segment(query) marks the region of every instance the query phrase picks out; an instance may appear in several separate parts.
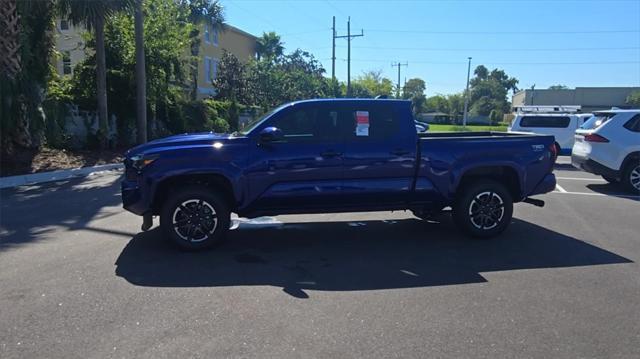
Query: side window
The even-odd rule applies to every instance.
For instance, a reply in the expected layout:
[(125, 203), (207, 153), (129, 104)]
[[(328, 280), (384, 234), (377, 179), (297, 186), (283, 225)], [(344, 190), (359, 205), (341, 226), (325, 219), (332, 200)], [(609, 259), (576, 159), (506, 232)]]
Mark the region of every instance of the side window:
[(570, 122), (570, 118), (562, 116), (523, 116), (520, 122), (520, 127), (533, 127), (556, 128), (565, 128), (569, 126)]
[(640, 132), (640, 114), (637, 114), (625, 123), (623, 126), (627, 129), (633, 132)]
[(271, 125), (281, 129), (288, 142), (312, 142), (318, 138), (317, 114), (317, 110), (313, 109), (298, 109), (282, 117), (277, 118)]
[(394, 114), (391, 108), (383, 106), (364, 106), (353, 109), (347, 114), (350, 124), (350, 137), (359, 141), (363, 141), (369, 140), (373, 141), (389, 139), (397, 134), (400, 128), (398, 119)]

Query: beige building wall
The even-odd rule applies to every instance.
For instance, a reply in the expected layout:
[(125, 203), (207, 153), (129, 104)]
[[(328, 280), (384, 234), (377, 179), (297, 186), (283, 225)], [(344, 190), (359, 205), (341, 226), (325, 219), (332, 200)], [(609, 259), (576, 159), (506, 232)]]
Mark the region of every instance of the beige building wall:
[(86, 30), (84, 27), (76, 27), (66, 20), (56, 19), (54, 39), (56, 54), (51, 60), (59, 75), (64, 76), (72, 76), (75, 66), (85, 58), (90, 49), (87, 50), (83, 34)]
[[(218, 64), (225, 50), (237, 56), (241, 61), (246, 62), (255, 57), (256, 37), (230, 25), (226, 25), (224, 31), (215, 32), (211, 25), (201, 25), (201, 40), (198, 65), (198, 99), (210, 97), (216, 94), (211, 81), (216, 77)], [(72, 75), (73, 70), (78, 63), (85, 59), (90, 50), (85, 45), (83, 33), (87, 30), (83, 27), (75, 27), (65, 20), (57, 19), (55, 30), (55, 49), (58, 53), (51, 60), (60, 76)]]
[(517, 108), (523, 106), (538, 105), (542, 106), (567, 105), (577, 105), (582, 106), (582, 111), (587, 112), (595, 110), (599, 110), (608, 109), (612, 107), (626, 107), (626, 98), (633, 92), (640, 91), (640, 87), (578, 87), (574, 89), (560, 90), (551, 90), (547, 89), (535, 90), (522, 90), (512, 96), (512, 108)]
[(210, 24), (202, 24), (201, 29), (200, 59), (198, 66), (198, 98), (203, 98), (210, 97), (215, 95), (215, 90), (212, 83), (216, 76), (219, 62), (225, 50), (235, 55), (241, 62), (247, 62), (255, 57), (256, 37), (232, 26), (227, 25), (223, 31), (217, 31), (212, 28)]

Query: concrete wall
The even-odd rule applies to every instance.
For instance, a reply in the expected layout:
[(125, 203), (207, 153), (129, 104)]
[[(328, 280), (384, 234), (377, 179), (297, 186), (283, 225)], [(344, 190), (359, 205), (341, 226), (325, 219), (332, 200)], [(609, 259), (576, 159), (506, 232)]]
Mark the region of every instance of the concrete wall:
[(581, 105), (583, 112), (606, 109), (613, 107), (626, 107), (625, 101), (628, 95), (635, 91), (640, 91), (640, 87), (580, 87), (570, 90), (550, 90), (546, 89), (538, 90), (522, 90), (512, 96), (512, 107), (515, 108), (522, 106), (535, 105)]

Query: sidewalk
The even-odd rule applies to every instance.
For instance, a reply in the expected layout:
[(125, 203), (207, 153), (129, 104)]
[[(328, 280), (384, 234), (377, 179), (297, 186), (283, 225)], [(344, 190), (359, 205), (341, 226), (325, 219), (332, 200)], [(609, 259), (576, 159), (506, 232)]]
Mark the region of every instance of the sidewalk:
[(86, 176), (97, 173), (107, 171), (119, 170), (124, 168), (123, 164), (117, 163), (119, 164), (111, 164), (80, 168), (37, 173), (32, 174), (3, 177), (0, 178), (0, 189), (26, 185), (30, 185), (53, 181), (64, 180), (76, 177)]

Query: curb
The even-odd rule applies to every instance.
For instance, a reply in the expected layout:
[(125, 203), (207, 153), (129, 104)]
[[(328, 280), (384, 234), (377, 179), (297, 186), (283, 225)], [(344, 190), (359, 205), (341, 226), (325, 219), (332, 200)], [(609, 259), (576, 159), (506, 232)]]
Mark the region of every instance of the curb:
[(94, 173), (106, 171), (118, 170), (124, 168), (124, 164), (109, 164), (97, 166), (63, 170), (30, 174), (4, 177), (0, 178), (0, 189), (15, 187), (25, 185), (30, 185), (53, 181), (64, 180), (76, 177), (87, 176)]

